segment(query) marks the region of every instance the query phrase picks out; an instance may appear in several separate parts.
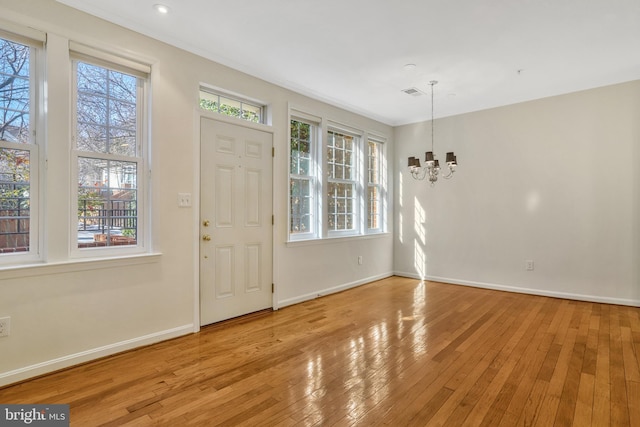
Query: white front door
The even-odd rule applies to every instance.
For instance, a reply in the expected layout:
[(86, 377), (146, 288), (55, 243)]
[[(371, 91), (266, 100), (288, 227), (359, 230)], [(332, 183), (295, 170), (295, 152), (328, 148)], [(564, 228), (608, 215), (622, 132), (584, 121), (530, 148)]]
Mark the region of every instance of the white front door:
[(200, 246), (200, 324), (204, 325), (272, 307), (272, 154), (273, 138), (271, 133), (202, 117), (200, 124), (201, 139)]

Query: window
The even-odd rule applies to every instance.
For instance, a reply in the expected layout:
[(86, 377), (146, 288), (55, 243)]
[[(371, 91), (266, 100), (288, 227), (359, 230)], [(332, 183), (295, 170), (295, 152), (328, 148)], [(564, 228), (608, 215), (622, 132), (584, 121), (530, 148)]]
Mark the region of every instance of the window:
[(74, 202), (77, 206), (77, 223), (76, 248), (81, 249), (111, 247), (137, 247), (142, 245), (143, 192), (144, 162), (144, 90), (146, 79), (136, 71), (115, 65), (109, 66), (100, 61), (81, 58), (73, 61), (75, 81), (75, 146), (73, 163), (76, 167), (77, 183)]
[(201, 88), (200, 93), (200, 107), (205, 110), (212, 111), (229, 116), (236, 117), (245, 120), (257, 123), (264, 123), (264, 106), (239, 98), (231, 96), (208, 89)]
[(383, 161), (382, 150), (383, 146), (382, 142), (369, 138), (368, 143), (367, 170), (368, 168), (367, 179), (367, 226), (368, 230), (380, 230), (382, 223), (382, 204), (381, 202), (383, 193), (382, 178), (382, 167)]
[(307, 240), (381, 233), (385, 231), (386, 190), (384, 177), (386, 172), (384, 138), (370, 135), (366, 132), (335, 124), (324, 127), (322, 119), (300, 112), (292, 110), (290, 118), (289, 183), (289, 241)]
[(36, 105), (37, 88), (35, 74), (36, 44), (31, 44), (18, 37), (21, 42), (0, 36), (0, 252), (1, 262), (15, 261), (15, 257), (7, 257), (8, 254), (38, 256), (38, 222), (37, 201), (39, 156), (35, 138), (35, 119), (38, 115)]
[(316, 231), (314, 226), (315, 216), (315, 191), (316, 185), (314, 159), (315, 144), (314, 139), (316, 128), (315, 124), (293, 119), (290, 122), (290, 223), (290, 235), (295, 236), (313, 235)]
[(347, 232), (356, 230), (357, 224), (357, 154), (356, 149), (359, 143), (359, 137), (329, 130), (327, 134), (327, 181), (328, 229), (329, 233), (337, 231)]

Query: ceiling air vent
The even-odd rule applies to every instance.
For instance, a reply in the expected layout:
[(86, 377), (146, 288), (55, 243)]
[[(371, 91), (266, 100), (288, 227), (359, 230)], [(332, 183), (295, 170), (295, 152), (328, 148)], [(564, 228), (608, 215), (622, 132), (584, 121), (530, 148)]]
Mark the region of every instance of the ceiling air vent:
[(402, 92), (412, 96), (419, 96), (423, 95), (423, 92), (414, 87), (412, 88), (410, 88), (402, 90)]

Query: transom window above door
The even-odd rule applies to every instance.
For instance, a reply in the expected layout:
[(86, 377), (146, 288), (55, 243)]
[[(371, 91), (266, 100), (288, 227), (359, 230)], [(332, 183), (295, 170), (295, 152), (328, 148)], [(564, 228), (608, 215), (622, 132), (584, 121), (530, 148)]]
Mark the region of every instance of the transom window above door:
[(244, 98), (205, 87), (201, 87), (199, 105), (203, 110), (216, 112), (225, 115), (238, 118), (252, 122), (259, 123), (265, 123), (264, 117), (265, 107), (258, 102), (249, 100)]

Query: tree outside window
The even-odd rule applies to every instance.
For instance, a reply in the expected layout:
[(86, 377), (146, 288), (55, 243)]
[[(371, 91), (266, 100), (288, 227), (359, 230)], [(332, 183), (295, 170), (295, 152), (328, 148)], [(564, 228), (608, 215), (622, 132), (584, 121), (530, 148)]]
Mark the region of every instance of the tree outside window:
[(30, 250), (31, 219), (30, 210), (30, 188), (32, 145), (30, 121), (32, 97), (30, 68), (32, 47), (0, 38), (0, 253), (24, 252)]
[(76, 135), (78, 182), (77, 194), (78, 224), (78, 248), (110, 246), (137, 245), (138, 229), (138, 192), (137, 179), (139, 167), (138, 133), (139, 125), (139, 77), (88, 63), (77, 61), (77, 98), (76, 102), (77, 120)]

